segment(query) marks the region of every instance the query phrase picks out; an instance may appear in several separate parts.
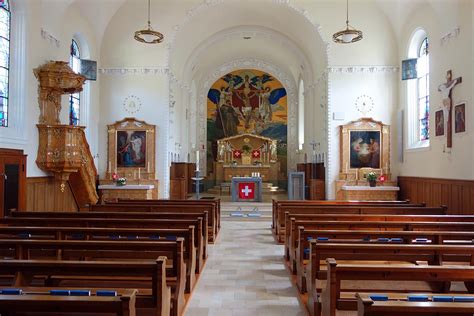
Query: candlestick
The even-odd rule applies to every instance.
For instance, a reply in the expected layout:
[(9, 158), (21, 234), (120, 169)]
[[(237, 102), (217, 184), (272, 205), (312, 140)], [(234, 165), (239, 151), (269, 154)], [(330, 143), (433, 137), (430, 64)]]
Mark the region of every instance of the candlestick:
[(111, 171), (111, 161), (108, 162), (108, 167), (107, 172), (110, 173)]
[(140, 179), (140, 168), (138, 168), (138, 179)]
[(147, 173), (150, 173), (150, 162), (148, 162), (147, 167)]

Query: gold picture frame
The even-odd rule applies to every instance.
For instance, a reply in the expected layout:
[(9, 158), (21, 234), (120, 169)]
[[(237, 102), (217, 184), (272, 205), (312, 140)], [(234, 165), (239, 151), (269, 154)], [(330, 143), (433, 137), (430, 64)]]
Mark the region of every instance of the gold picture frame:
[(132, 117), (127, 117), (120, 121), (117, 121), (113, 124), (108, 125), (108, 154), (106, 178), (111, 179), (114, 172), (120, 177), (124, 177), (128, 179), (146, 180), (155, 178), (155, 150), (156, 126), (148, 124), (144, 121), (138, 120)]
[(373, 171), (379, 174), (383, 174), (390, 178), (390, 126), (382, 123), (371, 118), (362, 118), (356, 121), (353, 121), (345, 125), (340, 126), (340, 179), (349, 180), (362, 180), (362, 176), (359, 171), (368, 172)]

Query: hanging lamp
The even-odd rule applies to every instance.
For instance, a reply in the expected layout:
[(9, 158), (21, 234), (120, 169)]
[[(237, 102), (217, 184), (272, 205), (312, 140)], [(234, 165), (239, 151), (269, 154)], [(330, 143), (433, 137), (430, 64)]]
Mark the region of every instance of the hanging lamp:
[(363, 38), (363, 34), (362, 31), (356, 29), (349, 25), (349, 19), (348, 0), (346, 2), (346, 29), (333, 34), (333, 41), (337, 43), (347, 44), (352, 43), (359, 41)]
[(140, 30), (135, 32), (134, 36), (135, 40), (139, 41), (140, 42), (150, 44), (155, 44), (160, 43), (164, 40), (164, 36), (163, 34), (159, 32), (154, 30), (151, 26), (150, 17), (150, 0), (148, 0), (148, 25), (146, 29)]

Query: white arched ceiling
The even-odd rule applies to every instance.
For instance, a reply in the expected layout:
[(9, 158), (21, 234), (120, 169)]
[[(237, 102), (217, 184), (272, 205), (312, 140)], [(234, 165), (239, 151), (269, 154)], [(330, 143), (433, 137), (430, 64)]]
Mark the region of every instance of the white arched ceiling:
[[(280, 38), (288, 38), (296, 46), (303, 61), (308, 60), (314, 74), (325, 71), (327, 64), (327, 45), (321, 38), (318, 25), (313, 23), (307, 18), (305, 11), (297, 9), (289, 1), (269, 0), (225, 0), (215, 1), (209, 0), (204, 2), (189, 12), (184, 22), (175, 28), (176, 32), (171, 35), (171, 40), (168, 60), (169, 70), (178, 81), (183, 82), (188, 80), (185, 68), (191, 55), (202, 46), (204, 41), (214, 34), (218, 37), (225, 36), (225, 29), (229, 35), (239, 27), (246, 26), (246, 31), (252, 34), (254, 26), (281, 34)], [(237, 47), (242, 50), (246, 48), (250, 50), (256, 44), (250, 41), (241, 43)], [(234, 47), (229, 47), (229, 52)], [(292, 62), (287, 60), (286, 64)]]

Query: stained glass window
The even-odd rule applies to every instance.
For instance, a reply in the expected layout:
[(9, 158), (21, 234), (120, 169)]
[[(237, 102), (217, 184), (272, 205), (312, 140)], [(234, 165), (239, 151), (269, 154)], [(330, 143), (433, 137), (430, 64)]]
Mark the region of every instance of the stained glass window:
[(0, 126), (4, 127), (8, 126), (9, 81), (10, 41), (10, 22), (11, 16), (9, 4), (9, 0), (0, 0)]
[(418, 56), (417, 66), (418, 80), (418, 107), (419, 129), (419, 139), (422, 141), (429, 140), (429, 115), (430, 111), (429, 88), (429, 44), (428, 39), (429, 38), (425, 37), (422, 42), (419, 49)]
[[(69, 125), (79, 125), (80, 119), (80, 93), (70, 94), (70, 98), (69, 100), (70, 104), (69, 115)], [(80, 69), (80, 51), (77, 42), (73, 39), (71, 43), (70, 50), (70, 58), (69, 63), (74, 72), (79, 73)]]

